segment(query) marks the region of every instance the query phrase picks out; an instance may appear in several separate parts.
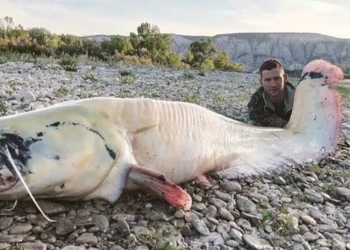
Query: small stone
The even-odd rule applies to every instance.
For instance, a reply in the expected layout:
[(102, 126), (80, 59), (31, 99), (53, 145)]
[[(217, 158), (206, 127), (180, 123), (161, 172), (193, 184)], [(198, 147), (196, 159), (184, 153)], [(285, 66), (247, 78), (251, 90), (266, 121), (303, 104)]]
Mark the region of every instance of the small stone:
[(338, 187), (335, 189), (336, 193), (336, 194), (345, 199), (348, 201), (350, 201), (350, 189), (343, 187)]
[(299, 228), (301, 234), (303, 234), (310, 231), (306, 225), (300, 225)]
[(112, 217), (112, 219), (118, 221), (118, 220), (133, 221), (135, 220), (135, 215), (129, 214), (114, 214)]
[(296, 242), (300, 243), (304, 241), (304, 237), (303, 239), (302, 235), (298, 234), (296, 234), (292, 236), (292, 240)]
[(221, 217), (222, 218), (226, 220), (233, 221), (235, 219), (233, 215), (226, 209), (222, 207), (219, 210), (219, 214)]
[(46, 240), (48, 237), (47, 233), (44, 232), (40, 234), (40, 239), (42, 240)]
[(302, 242), (302, 247), (303, 245), (304, 250), (312, 250), (312, 248), (308, 242), (307, 241), (303, 241), (305, 242)]
[(179, 211), (176, 211), (174, 215), (176, 217), (174, 218), (179, 218), (180, 219), (185, 217), (185, 212), (181, 210), (177, 210)]
[(241, 212), (252, 213), (256, 212), (256, 205), (250, 200), (246, 197), (242, 196), (239, 196), (237, 199), (237, 207)]
[(241, 214), (242, 218), (250, 220), (253, 224), (253, 225), (257, 226), (261, 223), (261, 219), (258, 217), (254, 215), (243, 212)]
[(56, 224), (56, 234), (60, 236), (69, 234), (69, 233), (73, 232), (76, 228), (75, 224), (70, 220), (63, 218), (59, 218)]
[(142, 246), (136, 246), (138, 247), (134, 250), (149, 250), (149, 247), (145, 245), (140, 245)]
[(83, 218), (85, 217), (89, 217), (91, 214), (91, 212), (87, 209), (80, 209), (76, 211), (76, 216), (79, 217)]
[(192, 205), (191, 209), (198, 211), (201, 211), (206, 208), (206, 205), (203, 203), (196, 203)]
[(271, 249), (273, 248), (271, 246), (266, 244), (262, 244), (259, 239), (254, 236), (253, 236), (249, 234), (244, 234), (243, 237), (244, 242), (252, 249), (254, 250)]
[(145, 206), (146, 209), (150, 209), (154, 206), (150, 203), (147, 203)]
[(322, 203), (324, 201), (323, 196), (319, 193), (312, 189), (306, 188), (304, 191), (304, 192), (306, 196), (311, 202)]
[(240, 219), (237, 220), (237, 225), (241, 227), (242, 228), (247, 231), (251, 231), (251, 225), (249, 221), (245, 219), (240, 218)]
[(10, 230), (10, 234), (25, 234), (29, 232), (34, 227), (30, 224), (22, 223), (18, 224), (16, 224), (11, 226)]
[(217, 208), (215, 206), (211, 205), (210, 206), (206, 208), (201, 211), (203, 215), (205, 215), (207, 217), (216, 217), (217, 213)]
[(220, 191), (219, 190), (215, 190), (214, 192), (217, 197), (222, 200), (226, 202), (231, 202), (233, 201), (232, 197), (228, 194)]
[(227, 203), (220, 199), (216, 198), (211, 198), (209, 201), (209, 203), (213, 205), (218, 208), (220, 208), (225, 207)]
[(54, 235), (50, 235), (47, 239), (47, 242), (50, 243), (55, 243), (57, 240), (55, 236)]
[(201, 234), (207, 236), (211, 233), (210, 232), (208, 228), (204, 222), (201, 220), (197, 219), (192, 222), (193, 227)]
[(225, 222), (218, 224), (216, 230), (217, 232), (221, 234), (225, 232), (228, 232), (229, 231), (231, 226), (227, 223)]
[(11, 245), (7, 243), (0, 243), (0, 250), (4, 250), (11, 249), (11, 247), (10, 249)]
[(285, 185), (286, 183), (285, 179), (279, 176), (275, 178), (274, 181), (275, 183), (281, 185)]
[(105, 232), (109, 229), (109, 222), (108, 218), (104, 215), (93, 215), (92, 218), (94, 225), (100, 229), (100, 231)]
[(192, 212), (187, 212), (186, 214), (185, 212), (185, 217), (184, 217), (186, 222), (190, 222), (189, 223), (195, 220), (199, 219), (199, 217), (196, 213)]
[(232, 181), (228, 182), (223, 182), (225, 183), (221, 184), (221, 188), (226, 191), (229, 192), (233, 192), (240, 193), (242, 189), (241, 185), (238, 182)]
[(293, 200), (289, 197), (286, 197), (284, 196), (279, 199), (284, 203), (291, 203), (292, 201)]
[(32, 230), (33, 233), (42, 233), (43, 232), (43, 228), (39, 226), (35, 226)]
[(98, 240), (96, 236), (95, 236), (91, 233), (85, 233), (83, 234), (76, 239), (76, 243), (79, 244), (87, 244), (96, 245), (98, 242)]
[(150, 235), (151, 232), (150, 231), (148, 228), (141, 226), (134, 226), (133, 225), (132, 230), (135, 235), (143, 235), (147, 236)]
[(210, 217), (206, 217), (207, 220), (211, 223), (217, 225), (219, 225), (219, 221), (217, 219)]
[(180, 230), (181, 234), (184, 236), (191, 236), (192, 234), (192, 232), (189, 226), (188, 225), (184, 225)]
[(333, 238), (332, 243), (332, 250), (346, 250), (346, 246), (344, 240), (340, 240), (340, 239)]
[(332, 225), (319, 225), (319, 228), (320, 232), (325, 232), (336, 233), (337, 231), (337, 229), (335, 225), (334, 224)]
[(117, 226), (116, 230), (122, 235), (126, 235), (126, 236), (130, 234), (130, 228), (128, 224), (125, 220), (122, 219), (117, 222)]
[(0, 218), (0, 231), (2, 231), (8, 229), (11, 225), (13, 221), (13, 217), (2, 217), (4, 218)]
[(241, 232), (234, 228), (232, 228), (229, 233), (230, 237), (231, 238), (238, 242), (243, 243), (243, 234)]
[(30, 242), (22, 243), (21, 245), (22, 249), (27, 250), (46, 250), (46, 244), (43, 243), (39, 241), (40, 242)]
[(259, 202), (261, 203), (263, 202), (267, 202), (270, 200), (267, 197), (259, 193), (255, 192), (251, 193), (249, 193), (248, 196), (249, 198), (254, 199)]
[(197, 202), (201, 202), (203, 200), (202, 196), (196, 194), (194, 195), (193, 196), (193, 201)]
[(100, 230), (100, 228), (98, 227), (91, 227), (88, 231), (88, 232), (93, 233), (99, 232)]
[(320, 238), (314, 243), (317, 244), (318, 246), (325, 247), (330, 247), (331, 245), (327, 239)]
[(303, 246), (301, 245), (303, 244), (295, 244), (294, 246), (293, 244), (292, 250), (305, 250)]
[(25, 236), (23, 235), (0, 235), (0, 243), (14, 243), (21, 242), (23, 241)]
[(63, 247), (62, 250), (86, 250), (86, 248), (84, 247), (77, 246), (73, 245), (70, 245)]
[(300, 218), (302, 221), (304, 223), (308, 225), (313, 225), (313, 226), (317, 225), (317, 223), (311, 216), (305, 215), (301, 215)]
[(231, 247), (237, 247), (241, 244), (238, 242), (233, 240), (229, 240), (225, 242), (226, 244), (227, 245)]
[(63, 206), (59, 204), (47, 201), (48, 200), (38, 200), (38, 203), (41, 208), (46, 215), (55, 215), (60, 214), (66, 212), (66, 207)]
[(319, 240), (319, 235), (311, 233), (312, 232), (306, 232), (303, 236), (304, 239), (309, 242), (313, 242), (317, 240), (318, 238)]

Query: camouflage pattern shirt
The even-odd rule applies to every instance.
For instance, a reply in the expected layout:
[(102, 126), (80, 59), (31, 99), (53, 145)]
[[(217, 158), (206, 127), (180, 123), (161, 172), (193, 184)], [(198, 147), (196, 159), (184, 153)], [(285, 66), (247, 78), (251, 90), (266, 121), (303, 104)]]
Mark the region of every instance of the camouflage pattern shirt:
[(288, 81), (285, 85), (285, 98), (283, 103), (279, 105), (274, 105), (262, 87), (259, 88), (252, 96), (248, 104), (248, 108), (249, 116), (254, 125), (261, 126), (280, 127), (284, 127), (288, 122), (290, 118), (292, 111), (294, 100), (295, 87)]

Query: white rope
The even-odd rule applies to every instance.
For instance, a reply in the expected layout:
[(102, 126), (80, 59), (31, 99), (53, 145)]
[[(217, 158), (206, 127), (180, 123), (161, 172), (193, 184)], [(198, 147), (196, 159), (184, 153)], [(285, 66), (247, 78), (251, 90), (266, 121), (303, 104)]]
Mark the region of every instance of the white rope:
[(4, 151), (16, 173), (24, 186), (26, 190), (31, 198), (33, 202), (36, 206), (40, 212), (44, 217), (47, 220), (51, 222), (56, 222), (56, 220), (53, 220), (47, 217), (38, 204), (32, 194), (25, 182), (21, 175), (21, 174), (17, 168), (9, 151), (7, 145), (4, 146)]

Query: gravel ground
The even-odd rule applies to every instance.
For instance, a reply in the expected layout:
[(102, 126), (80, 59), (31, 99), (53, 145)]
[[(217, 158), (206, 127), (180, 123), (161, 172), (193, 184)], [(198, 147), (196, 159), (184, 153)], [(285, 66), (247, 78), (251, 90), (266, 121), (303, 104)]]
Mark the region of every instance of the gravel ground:
[[(143, 193), (135, 193), (123, 194), (122, 198), (112, 205), (102, 201), (74, 202), (63, 202), (51, 200), (40, 200), (39, 203), (46, 214), (57, 222), (51, 223), (45, 220), (31, 201), (20, 201), (12, 211), (5, 210), (14, 206), (11, 202), (0, 202), (0, 249), (151, 249), (291, 249), (295, 250), (310, 249), (332, 249), (337, 250), (350, 249), (350, 176), (349, 145), (347, 138), (349, 129), (349, 108), (344, 110), (343, 134), (338, 152), (317, 165), (311, 165), (302, 170), (291, 170), (286, 174), (269, 178), (253, 178), (238, 182), (234, 181), (220, 180), (212, 187), (202, 187), (194, 183), (187, 183), (182, 185), (194, 199), (191, 211), (186, 212), (172, 208), (162, 200)], [(220, 113), (247, 122), (246, 104), (249, 97), (258, 86), (257, 75), (251, 74), (227, 72), (210, 72), (188, 71), (165, 68), (147, 68), (117, 64), (113, 66), (81, 65), (77, 72), (66, 72), (57, 64), (9, 62), (0, 65), (0, 115), (6, 115), (40, 108), (62, 101), (95, 96), (146, 97), (194, 102)]]

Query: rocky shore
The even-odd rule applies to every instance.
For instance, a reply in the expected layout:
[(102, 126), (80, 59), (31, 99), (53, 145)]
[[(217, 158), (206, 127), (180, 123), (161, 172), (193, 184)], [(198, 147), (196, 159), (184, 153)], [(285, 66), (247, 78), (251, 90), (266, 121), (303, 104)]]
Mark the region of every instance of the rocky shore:
[[(58, 221), (52, 223), (45, 220), (31, 201), (20, 201), (12, 211), (13, 202), (0, 202), (0, 249), (62, 249), (66, 250), (95, 249), (135, 249), (139, 250), (154, 249), (207, 249), (214, 250), (241, 249), (342, 250), (350, 249), (350, 150), (348, 138), (350, 128), (348, 108), (344, 108), (343, 135), (338, 151), (318, 165), (307, 166), (303, 169), (293, 169), (283, 175), (263, 178), (252, 178), (240, 181), (216, 180), (216, 184), (210, 188), (201, 186), (193, 182), (181, 185), (193, 197), (193, 205), (190, 211), (186, 212), (171, 207), (163, 201), (145, 193), (125, 193), (114, 205), (99, 201), (77, 202), (61, 202), (50, 200), (38, 200), (40, 206), (50, 218)], [(227, 72), (206, 72), (150, 67), (131, 66), (120, 64), (112, 65), (80, 65), (77, 72), (67, 72), (60, 65), (44, 62), (38, 63), (10, 62), (0, 65), (0, 116), (42, 108), (58, 102), (96, 96), (143, 97), (194, 102), (224, 115), (247, 122), (246, 105), (249, 97), (258, 86), (258, 76), (254, 74)]]

